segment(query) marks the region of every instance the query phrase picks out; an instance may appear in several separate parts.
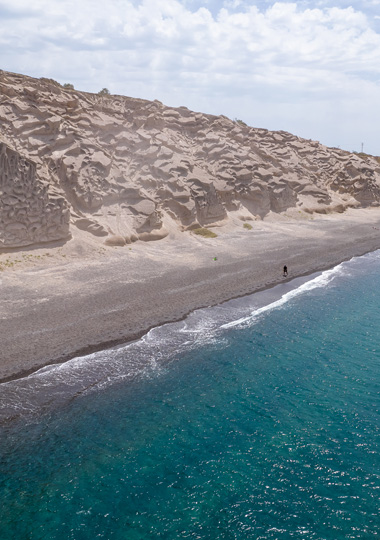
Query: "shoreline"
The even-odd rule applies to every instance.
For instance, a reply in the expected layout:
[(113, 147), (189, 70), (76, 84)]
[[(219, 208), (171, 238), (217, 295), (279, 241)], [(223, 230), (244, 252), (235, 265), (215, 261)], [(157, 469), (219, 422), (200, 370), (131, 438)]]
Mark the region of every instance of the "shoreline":
[[(201, 305), (186, 313), (180, 318), (175, 318), (149, 327), (140, 331), (134, 335), (132, 334), (128, 339), (120, 338), (120, 339), (93, 345), (87, 345), (80, 349), (64, 357), (58, 358), (57, 360), (48, 362), (37, 367), (0, 379), (0, 384), (25, 378), (48, 366), (61, 364), (76, 358), (83, 357), (98, 352), (112, 349), (138, 341), (151, 330), (167, 324), (183, 321), (192, 313), (197, 310), (206, 308), (210, 308), (253, 295), (264, 291), (268, 291), (281, 284), (288, 283), (298, 278), (306, 277), (332, 268), (337, 265), (332, 266), (328, 266), (298, 275), (291, 276), (286, 279), (280, 280), (268, 286), (256, 289), (252, 291), (223, 300), (217, 304), (209, 305)], [(350, 260), (350, 257), (341, 263)], [(372, 251), (366, 252), (371, 253)]]
[[(287, 279), (278, 280), (267, 286), (256, 289), (250, 292), (228, 298), (216, 304), (210, 305), (201, 305), (189, 311), (181, 317), (172, 319), (149, 327), (129, 336), (127, 339), (123, 338), (107, 342), (92, 345), (90, 344), (68, 355), (46, 363), (31, 369), (17, 373), (8, 377), (0, 379), (0, 385), (4, 383), (23, 379), (48, 366), (62, 364), (76, 358), (84, 357), (91, 354), (105, 350), (109, 350), (138, 341), (151, 330), (167, 324), (183, 321), (192, 313), (197, 310), (206, 308), (210, 308), (230, 302), (233, 300), (241, 299), (264, 291), (268, 291), (281, 284), (288, 283), (296, 279), (313, 275), (330, 269), (344, 262), (351, 260), (355, 255), (338, 262), (330, 267), (330, 265), (297, 275), (288, 276)], [(363, 256), (378, 250), (371, 250), (357, 256)]]
[[(380, 225), (380, 210), (351, 212), (348, 216), (335, 216), (307, 222), (255, 223), (256, 235), (232, 231), (220, 232), (217, 241), (201, 239), (188, 235), (180, 244), (177, 238), (133, 246), (133, 256), (122, 250), (114, 250), (108, 260), (73, 259), (67, 262), (17, 270), (0, 274), (3, 323), (0, 332), (5, 356), (0, 363), (0, 383), (21, 379), (48, 365), (63, 363), (71, 359), (138, 340), (151, 329), (167, 323), (182, 320), (196, 309), (214, 306), (261, 291), (292, 280), (331, 268), (344, 261), (380, 249), (380, 231), (373, 224)], [(288, 278), (282, 278), (282, 266), (286, 262), (289, 272)]]

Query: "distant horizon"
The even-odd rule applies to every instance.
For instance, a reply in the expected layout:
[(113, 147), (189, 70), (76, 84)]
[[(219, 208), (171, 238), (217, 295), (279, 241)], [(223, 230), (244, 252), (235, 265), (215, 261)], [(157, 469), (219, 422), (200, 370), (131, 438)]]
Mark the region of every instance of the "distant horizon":
[(325, 146), (380, 156), (380, 109), (378, 105), (380, 86), (380, 0), (348, 1), (305, 0), (302, 4), (294, 2), (265, 0), (202, 0), (111, 0), (106, 6), (99, 0), (83, 0), (79, 3), (72, 0), (36, 0), (32, 7), (26, 0), (0, 0), (0, 64), (4, 70), (40, 78), (53, 78), (61, 84), (72, 83), (76, 89), (96, 93), (106, 86), (112, 94), (160, 101), (170, 107), (184, 106), (194, 111), (240, 119), (249, 125), (273, 131), (286, 131), (305, 139), (318, 141)]

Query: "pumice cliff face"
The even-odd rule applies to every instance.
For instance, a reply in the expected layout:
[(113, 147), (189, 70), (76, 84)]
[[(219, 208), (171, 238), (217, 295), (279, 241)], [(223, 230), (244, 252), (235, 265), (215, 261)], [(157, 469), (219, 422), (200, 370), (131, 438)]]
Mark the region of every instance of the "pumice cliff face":
[(66, 89), (54, 81), (0, 72), (0, 247), (14, 247), (68, 238), (75, 227), (104, 241), (116, 236), (126, 240), (156, 240), (164, 237), (170, 229), (184, 230), (204, 226), (218, 225), (236, 217), (243, 219), (263, 219), (270, 213), (283, 213), (293, 209), (302, 214), (340, 212), (349, 207), (378, 206), (380, 202), (380, 164), (377, 158), (326, 147), (317, 142), (305, 140), (285, 132), (273, 132), (247, 126), (240, 121), (193, 112), (183, 107), (170, 108), (157, 101), (152, 102), (120, 96), (104, 96)]
[(30, 245), (36, 243), (65, 239), (69, 236), (69, 225), (70, 215), (67, 203), (64, 197), (53, 189), (49, 183), (38, 178), (35, 163), (23, 157), (17, 152), (0, 142), (0, 247), (17, 247)]

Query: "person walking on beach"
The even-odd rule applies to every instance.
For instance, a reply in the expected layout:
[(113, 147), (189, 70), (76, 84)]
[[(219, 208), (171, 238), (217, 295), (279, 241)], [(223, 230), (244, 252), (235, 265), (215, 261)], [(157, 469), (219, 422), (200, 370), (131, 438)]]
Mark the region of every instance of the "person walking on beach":
[(285, 278), (288, 274), (287, 266), (285, 265), (284, 264), (283, 271), (283, 275)]

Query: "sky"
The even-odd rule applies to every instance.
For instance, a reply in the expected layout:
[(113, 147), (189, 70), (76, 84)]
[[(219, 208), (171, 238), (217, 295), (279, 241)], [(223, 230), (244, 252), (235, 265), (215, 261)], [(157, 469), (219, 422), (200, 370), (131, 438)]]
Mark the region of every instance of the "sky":
[(275, 2), (242, 0), (43, 0), (0, 0), (0, 69), (32, 76), (53, 78), (61, 83), (71, 83), (79, 90), (97, 92), (105, 87), (115, 94), (160, 101), (169, 106), (185, 106), (192, 110), (240, 119), (251, 126), (275, 130), (284, 130), (307, 139), (317, 140), (328, 146), (380, 155), (380, 0)]

